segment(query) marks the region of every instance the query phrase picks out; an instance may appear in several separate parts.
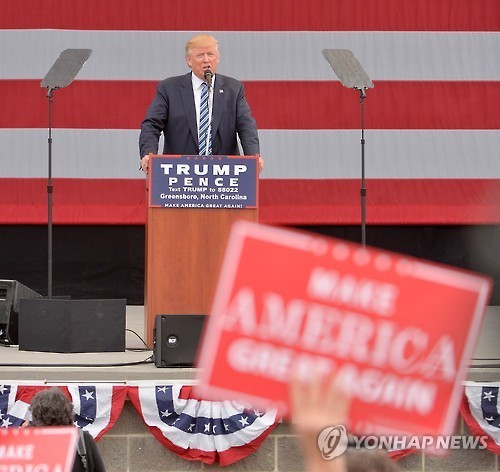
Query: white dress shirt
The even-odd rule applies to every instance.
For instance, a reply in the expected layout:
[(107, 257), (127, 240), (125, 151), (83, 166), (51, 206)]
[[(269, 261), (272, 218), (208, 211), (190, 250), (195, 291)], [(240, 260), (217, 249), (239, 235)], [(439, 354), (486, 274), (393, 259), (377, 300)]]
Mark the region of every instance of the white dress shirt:
[[(194, 73), (191, 74), (194, 97), (196, 112), (196, 117), (197, 123), (198, 133), (199, 135), (199, 126), (200, 108), (200, 104), (202, 88), (203, 81), (196, 76)], [(212, 77), (212, 85), (208, 92), (209, 92), (209, 116), (210, 121), (208, 130), (211, 135), (212, 107), (213, 109), (213, 91), (216, 78), (215, 73)]]

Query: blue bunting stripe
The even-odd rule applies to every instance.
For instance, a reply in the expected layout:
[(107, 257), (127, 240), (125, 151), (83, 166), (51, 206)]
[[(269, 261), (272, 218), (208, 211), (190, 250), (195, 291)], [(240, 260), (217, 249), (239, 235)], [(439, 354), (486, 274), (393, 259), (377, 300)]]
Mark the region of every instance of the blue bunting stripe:
[(98, 439), (113, 426), (115, 422), (121, 413), (127, 395), (128, 387), (124, 386), (114, 386), (111, 384), (99, 384), (97, 385), (69, 385), (67, 388), (74, 404), (75, 418), (75, 424), (87, 431), (96, 439)]
[(81, 428), (89, 429), (89, 425), (93, 424), (96, 418), (97, 406), (97, 398), (96, 387), (92, 386), (69, 386), (68, 390), (72, 398), (75, 414), (75, 424)]
[(487, 387), (483, 386), (481, 393), (481, 408), (484, 420), (488, 422), (492, 427), (500, 428), (500, 417), (498, 407), (498, 401), (499, 387)]
[(14, 426), (21, 426), (24, 421), (25, 414), (27, 413), (28, 405), (24, 403), (16, 405), (15, 401), (17, 392), (17, 386), (7, 385), (0, 385), (0, 427), (6, 428)]
[[(156, 389), (156, 401), (161, 420), (168, 426), (173, 426), (186, 432), (197, 434), (198, 433), (211, 435), (232, 434), (254, 423), (262, 414), (256, 410), (251, 411), (242, 408), (241, 411), (234, 409), (235, 414), (225, 418), (208, 416), (212, 412), (208, 411), (203, 412), (203, 403), (196, 400), (190, 400), (186, 401), (182, 411), (178, 414), (175, 410), (172, 386), (158, 386)], [(231, 403), (228, 402), (227, 407), (231, 408)], [(195, 408), (199, 410), (196, 413)]]

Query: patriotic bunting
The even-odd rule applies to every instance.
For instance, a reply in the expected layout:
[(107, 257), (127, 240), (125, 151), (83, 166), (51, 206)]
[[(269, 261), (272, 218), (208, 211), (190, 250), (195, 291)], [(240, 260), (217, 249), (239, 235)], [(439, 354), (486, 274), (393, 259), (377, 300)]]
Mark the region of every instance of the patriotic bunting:
[[(97, 440), (111, 429), (120, 415), (127, 396), (155, 438), (167, 448), (184, 459), (203, 462), (209, 464), (229, 465), (255, 452), (279, 422), (275, 410), (259, 411), (235, 401), (212, 402), (195, 397), (191, 386), (171, 385), (159, 385), (146, 383), (138, 386), (130, 386), (106, 384), (88, 385), (71, 384), (59, 387), (73, 401), (75, 412), (75, 424), (88, 431)], [(465, 388), (460, 411), (471, 433), (476, 436), (487, 436), (487, 449), (500, 456), (500, 405), (498, 401), (500, 383), (477, 384), (468, 382)], [(12, 385), (0, 385), (0, 428), (18, 427), (31, 418), (28, 407), (32, 397), (39, 391), (50, 387), (43, 385)], [(395, 461), (415, 451), (406, 449), (389, 451), (389, 456)]]
[(223, 466), (228, 465), (248, 455), (258, 449), (277, 423), (276, 411), (261, 412), (233, 401), (216, 402), (199, 399), (193, 395), (191, 387), (151, 385), (147, 386), (131, 387), (129, 391), (130, 399), (152, 433), (163, 445), (183, 458), (190, 460), (199, 460), (208, 464), (218, 463)]
[(461, 407), (461, 413), (468, 427), (473, 434), (477, 436), (488, 435), (487, 444), (487, 448), (496, 454), (500, 454), (500, 410), (499, 395), (500, 383), (492, 383), (485, 385), (466, 385), (465, 392)]
[[(247, 456), (257, 450), (278, 422), (275, 410), (262, 412), (234, 401), (212, 402), (199, 399), (194, 396), (190, 386), (155, 385), (129, 386), (107, 384), (87, 385), (70, 384), (58, 387), (73, 401), (75, 416), (75, 425), (87, 431), (97, 440), (110, 430), (120, 415), (125, 401), (128, 396), (155, 438), (167, 448), (184, 459), (201, 461), (208, 464), (228, 465)], [(0, 427), (19, 427), (27, 420), (32, 420), (28, 407), (32, 398), (39, 390), (51, 388), (45, 385), (28, 386), (0, 385)]]
[[(97, 440), (112, 428), (121, 413), (127, 394), (128, 387), (105, 384), (100, 384), (96, 386), (89, 385), (81, 386), (71, 384), (59, 387), (74, 404), (74, 424), (87, 431)], [(26, 421), (31, 421), (31, 414), (29, 410), (30, 401), (37, 392), (51, 387), (45, 386), (28, 386), (0, 385), (0, 427), (20, 426)]]

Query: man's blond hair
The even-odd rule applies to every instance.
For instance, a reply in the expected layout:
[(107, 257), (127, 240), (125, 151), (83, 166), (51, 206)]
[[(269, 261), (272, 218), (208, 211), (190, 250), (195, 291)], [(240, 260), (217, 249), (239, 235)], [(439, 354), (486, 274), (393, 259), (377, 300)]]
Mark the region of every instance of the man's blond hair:
[(185, 46), (185, 50), (186, 58), (190, 52), (193, 48), (202, 47), (206, 47), (215, 46), (218, 54), (218, 42), (212, 35), (206, 34), (198, 34), (189, 39)]

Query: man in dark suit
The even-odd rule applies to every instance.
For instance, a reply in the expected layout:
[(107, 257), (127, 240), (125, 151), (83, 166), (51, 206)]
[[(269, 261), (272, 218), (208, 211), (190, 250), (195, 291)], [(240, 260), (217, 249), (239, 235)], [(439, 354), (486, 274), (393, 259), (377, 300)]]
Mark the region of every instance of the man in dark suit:
[[(186, 43), (186, 62), (191, 72), (185, 75), (168, 78), (158, 83), (156, 95), (148, 109), (145, 118), (142, 123), (139, 141), (141, 160), (141, 167), (147, 174), (149, 161), (149, 153), (157, 154), (160, 135), (164, 133), (164, 143), (163, 154), (197, 155), (202, 154), (225, 155), (239, 155), (238, 136), (245, 155), (259, 155), (259, 141), (256, 123), (245, 97), (243, 84), (235, 79), (216, 73), (219, 57), (218, 42), (212, 35), (196, 35)], [(202, 139), (199, 135), (200, 101), (203, 94), (203, 87), (208, 81), (209, 127), (206, 133), (210, 140), (210, 146), (200, 152), (199, 143)], [(263, 161), (259, 156), (259, 167), (263, 168)]]

